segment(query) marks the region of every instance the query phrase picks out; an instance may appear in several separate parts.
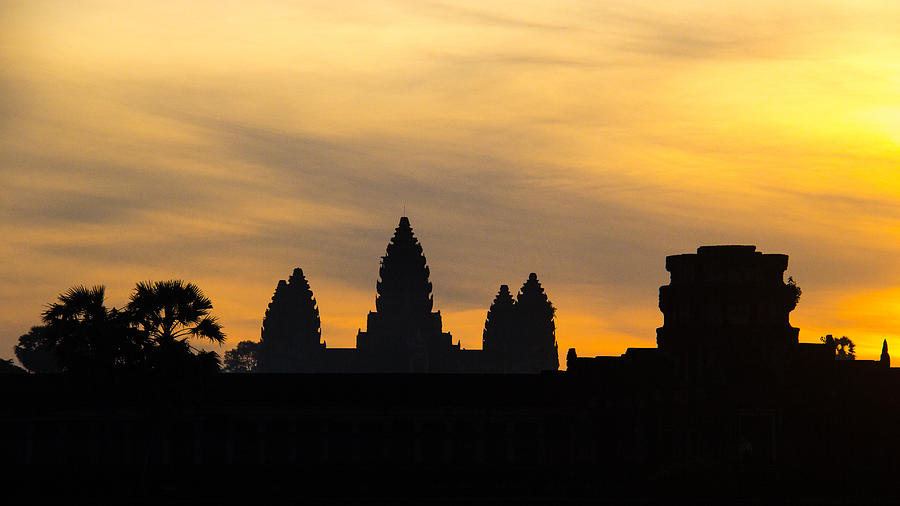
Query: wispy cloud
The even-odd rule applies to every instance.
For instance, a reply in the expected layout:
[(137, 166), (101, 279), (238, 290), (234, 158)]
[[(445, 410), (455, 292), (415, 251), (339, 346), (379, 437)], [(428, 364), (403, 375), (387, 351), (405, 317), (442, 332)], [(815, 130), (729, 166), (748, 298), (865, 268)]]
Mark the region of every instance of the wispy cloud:
[(436, 18), (441, 22), (459, 22), (494, 27), (520, 29), (527, 31), (568, 31), (576, 28), (572, 25), (551, 23), (539, 21), (529, 16), (526, 10), (525, 16), (516, 16), (516, 12), (505, 9), (505, 13), (497, 11), (501, 9), (488, 10), (485, 5), (477, 6), (467, 6), (458, 2), (449, 2), (431, 1), (419, 2), (414, 1), (410, 2), (404, 2), (404, 6), (415, 12), (416, 11), (427, 13), (431, 19)]
[(371, 306), (379, 258), (405, 205), (431, 264), (437, 305), (467, 347), (479, 347), (482, 316), (500, 283), (516, 287), (534, 270), (560, 308), (560, 345), (597, 353), (653, 343), (658, 286), (667, 282), (663, 257), (710, 243), (757, 243), (764, 251), (791, 253), (791, 270), (806, 290), (794, 322), (817, 329), (856, 325), (867, 337), (885, 324), (845, 317), (871, 294), (887, 294), (900, 280), (896, 259), (897, 141), (900, 127), (878, 112), (900, 107), (895, 92), (900, 73), (892, 61), (897, 7), (886, 3), (730, 3), (584, 2), (497, 4), (398, 1), (385, 3), (358, 2), (351, 8), (326, 2), (212, 5), (156, 2), (19, 3), (0, 22), (0, 130), (1, 232), (0, 299), (0, 353), (36, 320), (40, 307), (73, 282), (105, 282), (119, 298), (140, 278), (185, 277), (207, 286), (234, 338), (254, 337), (275, 283), (297, 265), (305, 268), (320, 299), (329, 343), (349, 345)]

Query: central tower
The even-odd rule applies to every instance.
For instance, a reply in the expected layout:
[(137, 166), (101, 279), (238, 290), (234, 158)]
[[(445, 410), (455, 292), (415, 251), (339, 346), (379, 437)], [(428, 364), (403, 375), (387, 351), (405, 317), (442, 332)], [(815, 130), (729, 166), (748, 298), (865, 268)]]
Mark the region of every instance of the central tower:
[(415, 237), (408, 218), (404, 216), (400, 221), (381, 261), (379, 272), (380, 279), (377, 283), (376, 311), (368, 313), (367, 330), (358, 332), (357, 347), (368, 370), (382, 372), (439, 372), (450, 366), (448, 352), (457, 348), (452, 345), (451, 334), (443, 332), (440, 312), (433, 311), (432, 285), (429, 280), (430, 271), (421, 245)]

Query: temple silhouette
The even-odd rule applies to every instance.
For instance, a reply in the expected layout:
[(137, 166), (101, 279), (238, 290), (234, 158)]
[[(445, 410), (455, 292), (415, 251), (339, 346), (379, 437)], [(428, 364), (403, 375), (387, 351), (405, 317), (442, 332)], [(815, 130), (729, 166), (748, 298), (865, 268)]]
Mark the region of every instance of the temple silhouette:
[[(330, 350), (319, 340), (314, 298), (300, 272), (278, 285), (263, 328), (263, 341), (293, 335), (284, 357), (259, 357), (277, 367), (350, 367), (382, 374), (223, 374), (191, 379), (81, 377), (57, 374), (5, 375), (0, 381), (4, 401), (0, 447), (12, 468), (0, 477), (5, 496), (14, 502), (71, 502), (72, 497), (147, 503), (248, 504), (284, 497), (285, 502), (333, 503), (339, 501), (442, 503), (452, 500), (496, 504), (535, 499), (547, 503), (653, 504), (678, 502), (728, 504), (886, 504), (900, 501), (896, 478), (900, 472), (900, 369), (891, 368), (887, 341), (878, 360), (837, 360), (835, 340), (801, 344), (789, 318), (801, 291), (784, 277), (788, 256), (761, 253), (752, 246), (713, 246), (665, 259), (671, 282), (659, 289), (659, 306), (665, 317), (654, 348), (630, 348), (618, 357), (582, 357), (569, 349), (566, 371), (552, 370), (545, 298), (516, 299), (502, 287), (487, 317), (483, 350), (467, 351), (454, 346), (433, 308), (427, 266), (407, 220), (403, 219), (382, 263), (376, 306), (355, 350)], [(453, 372), (492, 363), (493, 374), (423, 374), (436, 371)], [(540, 369), (542, 374), (496, 374)], [(306, 307), (299, 316), (283, 308)], [(535, 333), (523, 334), (522, 321)]]
[(421, 246), (414, 234), (407, 216), (400, 220), (381, 260), (375, 305), (376, 310), (368, 314), (366, 331), (358, 331), (356, 348), (328, 348), (322, 340), (318, 310), (310, 287), (301, 269), (295, 269), (290, 278), (279, 282), (264, 319), (258, 356), (257, 372), (330, 373), (535, 373), (558, 369), (558, 352), (555, 338), (554, 309), (535, 274), (531, 273), (515, 300), (506, 285), (502, 285), (488, 313), (482, 350), (468, 350), (453, 342), (452, 334), (443, 331), (441, 311), (435, 311), (429, 269)]
[(660, 362), (660, 366), (675, 368), (695, 382), (717, 381), (724, 377), (742, 376), (755, 377), (785, 374), (791, 360), (807, 361), (820, 354), (827, 358), (835, 353), (825, 344), (799, 344), (799, 329), (790, 325), (789, 314), (796, 306), (801, 292), (792, 279), (785, 283), (783, 277), (788, 264), (788, 255), (760, 253), (754, 246), (701, 246), (696, 253), (670, 256), (666, 258), (666, 270), (671, 274), (671, 282), (659, 290), (659, 307), (664, 316), (664, 325), (657, 330), (657, 348), (629, 348), (622, 357), (579, 358), (574, 350), (569, 351), (566, 364), (570, 371), (602, 370), (611, 360), (623, 360), (635, 368), (639, 362)]

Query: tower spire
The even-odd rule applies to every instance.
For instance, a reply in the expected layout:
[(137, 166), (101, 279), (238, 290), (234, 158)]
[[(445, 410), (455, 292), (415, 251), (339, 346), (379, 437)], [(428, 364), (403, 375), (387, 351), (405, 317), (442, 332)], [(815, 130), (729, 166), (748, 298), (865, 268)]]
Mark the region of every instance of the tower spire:
[(882, 352), (879, 363), (884, 367), (890, 368), (890, 357), (888, 351), (888, 345), (886, 339), (883, 342)]
[(525, 367), (521, 372), (538, 372), (546, 370), (558, 370), (559, 366), (558, 350), (555, 335), (555, 309), (537, 278), (536, 273), (530, 273), (528, 279), (523, 285), (516, 298), (515, 310), (517, 331), (517, 344), (524, 353), (518, 358), (520, 362), (519, 367)]
[(432, 311), (432, 285), (429, 281), (430, 270), (427, 265), (422, 246), (415, 237), (408, 217), (402, 216), (382, 259), (379, 275), (381, 279), (377, 284), (376, 310), (403, 319), (415, 315), (414, 318), (420, 318)]

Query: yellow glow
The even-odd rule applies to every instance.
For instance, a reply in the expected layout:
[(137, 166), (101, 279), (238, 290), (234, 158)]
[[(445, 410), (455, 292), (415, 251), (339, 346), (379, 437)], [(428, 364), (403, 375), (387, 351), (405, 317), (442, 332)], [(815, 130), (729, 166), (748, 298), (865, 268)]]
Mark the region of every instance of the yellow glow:
[(299, 265), (308, 273), (322, 310), (324, 335), (330, 346), (351, 346), (373, 303), (378, 261), (405, 202), (432, 268), (436, 302), (448, 330), (468, 348), (479, 348), (486, 309), (501, 282), (515, 289), (528, 272), (537, 270), (558, 310), (560, 360), (569, 346), (583, 354), (621, 354), (627, 346), (653, 346), (661, 317), (655, 303), (657, 286), (667, 283), (664, 255), (691, 252), (700, 244), (753, 243), (766, 253), (787, 253), (804, 294), (793, 320), (808, 342), (827, 332), (855, 338), (862, 359), (880, 350), (881, 336), (893, 338), (900, 273), (900, 210), (900, 65), (897, 60), (899, 6), (894, 1), (690, 1), (667, 4), (652, 1), (552, 2), (261, 2), (96, 1), (74, 2), (4, 2), (0, 25), (0, 200), (0, 319), (0, 358), (37, 318), (42, 306), (73, 283), (107, 283), (113, 304), (120, 304), (136, 280), (181, 277), (197, 282), (212, 296), (231, 340), (257, 338), (263, 313), (277, 281)]

